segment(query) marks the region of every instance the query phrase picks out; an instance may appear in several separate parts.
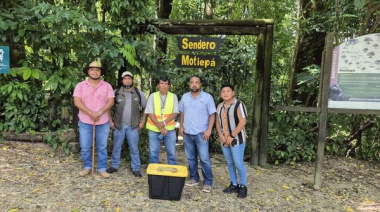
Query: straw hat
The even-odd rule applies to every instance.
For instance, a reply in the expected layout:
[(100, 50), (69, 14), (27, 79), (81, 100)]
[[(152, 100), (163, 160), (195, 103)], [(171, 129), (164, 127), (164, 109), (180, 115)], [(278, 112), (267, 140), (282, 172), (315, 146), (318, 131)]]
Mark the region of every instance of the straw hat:
[(83, 71), (85, 75), (88, 75), (88, 70), (91, 68), (99, 68), (101, 71), (101, 75), (104, 75), (106, 71), (103, 69), (99, 62), (95, 61), (94, 61), (90, 63), (89, 66), (83, 68)]

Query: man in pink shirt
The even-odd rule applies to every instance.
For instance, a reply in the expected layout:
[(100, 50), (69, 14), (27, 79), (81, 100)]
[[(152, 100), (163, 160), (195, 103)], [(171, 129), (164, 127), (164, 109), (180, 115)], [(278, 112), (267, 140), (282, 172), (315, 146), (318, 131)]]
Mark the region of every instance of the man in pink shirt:
[(78, 174), (81, 176), (85, 176), (89, 174), (92, 169), (92, 152), (93, 126), (95, 123), (95, 137), (97, 150), (98, 164), (98, 173), (104, 178), (108, 178), (110, 175), (106, 172), (107, 164), (107, 142), (110, 129), (108, 114), (108, 110), (114, 105), (114, 92), (110, 84), (100, 79), (100, 75), (104, 75), (105, 71), (98, 62), (93, 61), (89, 66), (84, 68), (83, 72), (88, 75), (88, 79), (78, 83), (74, 90), (73, 96), (75, 105), (79, 110), (79, 132), (81, 151), (81, 156), (84, 163), (84, 169)]

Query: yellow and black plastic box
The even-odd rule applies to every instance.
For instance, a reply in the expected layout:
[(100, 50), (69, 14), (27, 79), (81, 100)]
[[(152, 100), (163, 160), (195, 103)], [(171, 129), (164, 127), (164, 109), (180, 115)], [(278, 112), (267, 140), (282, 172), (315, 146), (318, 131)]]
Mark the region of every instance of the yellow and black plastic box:
[(186, 166), (177, 165), (157, 164), (149, 164), (147, 169), (149, 188), (149, 198), (153, 199), (176, 200), (180, 200), (186, 177), (188, 176), (188, 171)]

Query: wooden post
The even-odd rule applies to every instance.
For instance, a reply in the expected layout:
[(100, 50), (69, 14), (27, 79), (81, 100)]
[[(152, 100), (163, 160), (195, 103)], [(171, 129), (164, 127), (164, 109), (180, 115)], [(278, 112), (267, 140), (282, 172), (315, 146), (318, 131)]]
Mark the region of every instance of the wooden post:
[(333, 43), (334, 37), (333, 33), (328, 33), (326, 37), (326, 42), (325, 49), (323, 54), (323, 58), (324, 64), (322, 64), (322, 70), (323, 78), (321, 86), (322, 95), (320, 106), (321, 107), (319, 119), (319, 127), (318, 140), (317, 155), (315, 167), (314, 185), (314, 189), (318, 190), (321, 186), (322, 170), (324, 155), (325, 142), (326, 136), (326, 132), (328, 113), (328, 109), (329, 87), (330, 79), (332, 64), (332, 59)]
[(265, 41), (265, 37), (262, 33), (257, 36), (257, 45), (256, 68), (255, 82), (254, 99), (254, 107), (252, 129), (251, 148), (252, 152), (251, 153), (251, 159), (250, 163), (255, 167), (257, 167), (259, 163), (259, 154), (260, 144), (259, 146), (261, 131), (262, 108), (262, 104), (264, 69), (264, 63)]
[(262, 117), (261, 121), (260, 150), (260, 155), (259, 164), (261, 167), (265, 167), (267, 162), (267, 143), (268, 133), (269, 111), (270, 94), (271, 74), (272, 53), (273, 35), (273, 25), (267, 25), (266, 28), (265, 43), (264, 72), (263, 76), (262, 99)]
[(64, 106), (66, 107), (62, 107), (61, 118), (61, 129), (65, 129), (65, 126), (69, 125), (70, 121), (70, 115), (68, 107)]

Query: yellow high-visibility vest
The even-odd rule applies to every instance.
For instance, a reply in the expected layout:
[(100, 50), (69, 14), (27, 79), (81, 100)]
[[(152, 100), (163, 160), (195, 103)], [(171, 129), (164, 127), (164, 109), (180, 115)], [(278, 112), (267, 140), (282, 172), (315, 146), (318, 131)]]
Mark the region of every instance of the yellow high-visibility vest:
[[(166, 100), (164, 105), (166, 105), (164, 109), (163, 114), (161, 114), (162, 110), (161, 109), (161, 100), (159, 92), (156, 92), (152, 94), (154, 99), (154, 103), (155, 117), (159, 122), (164, 120), (166, 119), (173, 113), (174, 103), (173, 93), (169, 92), (167, 94)], [(148, 116), (148, 119), (146, 124), (146, 128), (153, 131), (158, 132), (160, 132), (159, 128), (156, 125)], [(174, 119), (169, 122), (166, 123), (166, 125), (165, 129), (170, 130), (174, 130), (175, 128), (175, 123)]]

